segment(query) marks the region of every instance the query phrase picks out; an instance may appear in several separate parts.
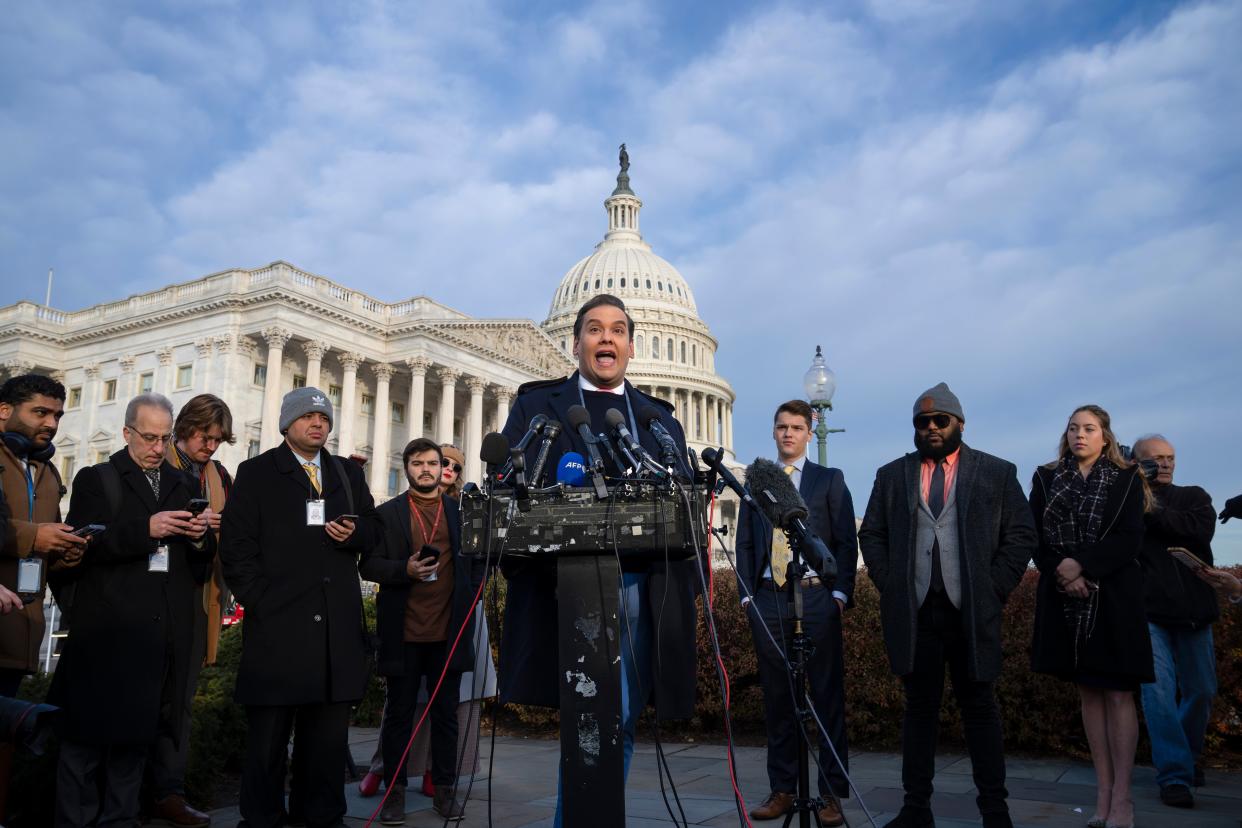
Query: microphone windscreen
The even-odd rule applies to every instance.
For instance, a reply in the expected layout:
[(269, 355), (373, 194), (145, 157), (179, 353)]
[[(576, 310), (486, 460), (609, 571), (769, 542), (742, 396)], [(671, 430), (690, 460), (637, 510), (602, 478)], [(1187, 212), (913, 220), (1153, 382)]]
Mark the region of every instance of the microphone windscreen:
[(502, 433), (492, 432), (484, 436), (480, 450), (480, 458), (489, 465), (501, 465), (509, 459), (510, 442)]
[(605, 414), (605, 422), (609, 429), (614, 429), (619, 425), (625, 425), (625, 416), (617, 408), (609, 408)]
[(701, 457), (706, 464), (710, 467), (719, 469), (720, 464), (720, 457), (718, 451), (714, 448), (708, 447), (703, 450)]
[(550, 440), (555, 440), (560, 434), (563, 428), (561, 423), (556, 420), (549, 420), (546, 424), (543, 430), (543, 438)]
[(538, 433), (542, 431), (549, 419), (546, 415), (539, 413), (533, 416), (529, 425), (530, 430)]
[(583, 456), (576, 452), (568, 452), (562, 456), (558, 463), (556, 481), (560, 483), (576, 486), (585, 484), (587, 476), (587, 470)]
[(660, 417), (659, 411), (654, 405), (646, 404), (641, 407), (637, 414), (638, 420), (645, 425), (649, 425), (652, 420), (658, 420)]
[[(771, 461), (763, 458), (756, 458), (746, 470), (746, 482), (755, 500), (770, 522), (776, 526), (783, 526), (793, 517), (805, 518), (808, 513), (805, 503), (782, 467)], [(770, 492), (775, 500), (769, 499), (763, 492)]]
[(568, 418), (572, 427), (577, 431), (583, 424), (590, 426), (590, 414), (584, 406), (576, 404), (568, 408)]

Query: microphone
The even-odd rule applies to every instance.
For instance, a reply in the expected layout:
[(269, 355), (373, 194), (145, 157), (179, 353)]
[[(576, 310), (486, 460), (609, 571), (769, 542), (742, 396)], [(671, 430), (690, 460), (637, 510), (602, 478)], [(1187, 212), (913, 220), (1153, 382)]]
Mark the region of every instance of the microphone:
[(576, 452), (568, 452), (562, 456), (557, 465), (556, 476), (557, 483), (573, 486), (581, 486), (586, 482), (587, 470), (583, 456)]
[(631, 468), (637, 469), (636, 464), (628, 465), (622, 461), (621, 457), (617, 453), (612, 441), (602, 432), (596, 435), (597, 444), (602, 445), (617, 472), (619, 477), (627, 477), (627, 470)]
[(604, 478), (603, 472), (604, 464), (598, 448), (598, 440), (592, 432), (590, 425), (590, 414), (584, 406), (576, 404), (570, 407), (567, 412), (570, 424), (575, 429), (585, 445), (590, 459), (590, 472), (597, 497), (603, 499), (608, 497), (607, 487)]
[[(542, 432), (549, 420), (546, 415), (540, 413), (531, 418), (527, 431), (518, 443), (512, 448), (518, 451), (525, 452), (530, 442)], [(507, 480), (513, 470), (513, 465), (510, 461), (506, 463), (499, 473), (499, 480)]]
[(562, 430), (562, 426), (557, 420), (549, 420), (544, 427), (542, 440), (531, 475), (531, 485), (536, 488), (540, 487), (544, 468), (552, 444), (559, 436)]
[(611, 430), (623, 453), (631, 463), (636, 472), (643, 467), (654, 473), (657, 478), (664, 478), (669, 473), (653, 459), (627, 429), (625, 416), (616, 408), (609, 408), (605, 415), (605, 421)]
[(702, 460), (717, 474), (719, 478), (747, 504), (752, 508), (762, 512), (762, 510), (747, 488), (741, 484), (728, 468), (723, 464), (721, 454), (717, 449), (709, 447), (704, 449), (701, 455)]
[(509, 441), (503, 434), (496, 432), (490, 432), (482, 439), (479, 456), (481, 460), (486, 464), (484, 472), (484, 480), (487, 485), (487, 490), (489, 493), (497, 478), (495, 471), (500, 465), (506, 462), (509, 455)]
[(762, 458), (757, 458), (746, 470), (747, 483), (762, 494), (756, 499), (762, 512), (774, 526), (785, 530), (790, 537), (792, 546), (797, 547), (820, 575), (827, 580), (835, 578), (837, 570), (835, 560), (823, 542), (808, 529), (804, 522), (808, 515), (808, 508), (789, 477), (778, 464)]
[(517, 446), (510, 448), (510, 461), (512, 470), (511, 474), (513, 482), (515, 500), (519, 509), (524, 512), (531, 510), (530, 495), (525, 476), (525, 453)]
[(676, 441), (661, 422), (659, 410), (653, 405), (647, 404), (640, 409), (637, 416), (655, 438), (660, 448), (660, 465), (679, 474), (687, 472)]

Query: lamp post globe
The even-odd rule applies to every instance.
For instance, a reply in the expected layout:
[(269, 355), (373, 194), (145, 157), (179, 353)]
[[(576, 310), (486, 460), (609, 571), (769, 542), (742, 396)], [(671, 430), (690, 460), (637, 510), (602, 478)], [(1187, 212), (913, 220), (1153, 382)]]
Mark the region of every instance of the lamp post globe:
[(817, 422), (815, 433), (817, 437), (818, 464), (827, 466), (827, 434), (845, 431), (842, 429), (828, 429), (826, 421), (826, 412), (832, 410), (832, 400), (836, 387), (835, 373), (827, 366), (821, 347), (817, 345), (816, 353), (811, 366), (804, 375), (804, 386), (810, 406), (815, 410)]

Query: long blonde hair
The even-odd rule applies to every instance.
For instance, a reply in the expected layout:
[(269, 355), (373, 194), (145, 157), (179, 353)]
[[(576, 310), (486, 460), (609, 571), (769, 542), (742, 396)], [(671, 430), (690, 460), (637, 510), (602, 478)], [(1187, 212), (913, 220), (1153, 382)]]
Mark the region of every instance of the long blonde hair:
[[(1119, 468), (1124, 469), (1135, 465), (1133, 461), (1127, 459), (1122, 455), (1118, 441), (1111, 427), (1111, 418), (1107, 411), (1097, 404), (1086, 404), (1074, 409), (1067, 421), (1067, 426), (1063, 429), (1059, 442), (1056, 459), (1046, 465), (1047, 468), (1054, 468), (1070, 454), (1068, 439), (1068, 424), (1078, 413), (1087, 412), (1096, 418), (1100, 425), (1105, 442), (1104, 448), (1101, 456), (1110, 461)], [(1150, 511), (1154, 506), (1155, 500), (1148, 481), (1141, 471), (1137, 474), (1142, 486), (1144, 502), (1144, 511)]]

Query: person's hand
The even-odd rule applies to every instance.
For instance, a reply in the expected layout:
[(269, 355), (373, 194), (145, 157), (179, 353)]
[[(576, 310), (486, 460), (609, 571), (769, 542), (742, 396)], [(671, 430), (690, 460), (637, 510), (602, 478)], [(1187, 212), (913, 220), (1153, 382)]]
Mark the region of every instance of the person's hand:
[(206, 533), (209, 527), (209, 520), (201, 514), (192, 518), (190, 522), (193, 528), (184, 534), (196, 540), (201, 539)]
[(222, 517), (221, 513), (214, 511), (209, 507), (200, 514), (207, 521), (207, 528), (213, 531), (219, 531), (221, 526)]
[(49, 555), (60, 555), (75, 550), (80, 554), (87, 544), (87, 539), (72, 534), (73, 527), (63, 523), (41, 523), (37, 525), (33, 547), (34, 551)]
[(330, 537), (338, 543), (342, 543), (348, 540), (353, 534), (355, 527), (354, 522), (349, 519), (339, 518), (330, 522), (325, 525), (325, 530)]
[(844, 601), (839, 598), (834, 597), (838, 610), (839, 616), (843, 618), (846, 605)]
[(158, 512), (150, 517), (149, 524), (149, 534), (151, 538), (162, 539), (174, 535), (189, 535), (193, 537), (201, 537), (202, 533), (196, 524), (194, 515), (190, 511), (180, 510)]
[(1056, 572), (1059, 585), (1064, 588), (1070, 583), (1080, 578), (1082, 574), (1082, 567), (1075, 559), (1067, 557), (1063, 559), (1057, 567)]
[(1242, 581), (1230, 573), (1220, 569), (1208, 567), (1194, 571), (1196, 575), (1226, 597), (1236, 600), (1242, 597)]
[(0, 584), (0, 615), (6, 615), (13, 611), (21, 609), (23, 605), (23, 602), (19, 595)]
[(1226, 500), (1225, 507), (1220, 513), (1219, 517), (1222, 524), (1226, 522), (1231, 518), (1242, 518), (1242, 494)]
[(412, 555), (407, 559), (406, 573), (412, 580), (421, 581), (425, 580), (436, 572), (438, 568), (438, 560), (429, 558), (425, 560), (421, 559), (416, 555)]
[(1082, 599), (1089, 597), (1090, 593), (1090, 586), (1084, 577), (1079, 577), (1063, 585), (1063, 592), (1071, 597)]

